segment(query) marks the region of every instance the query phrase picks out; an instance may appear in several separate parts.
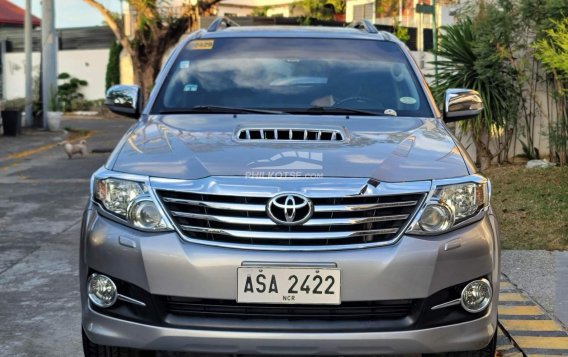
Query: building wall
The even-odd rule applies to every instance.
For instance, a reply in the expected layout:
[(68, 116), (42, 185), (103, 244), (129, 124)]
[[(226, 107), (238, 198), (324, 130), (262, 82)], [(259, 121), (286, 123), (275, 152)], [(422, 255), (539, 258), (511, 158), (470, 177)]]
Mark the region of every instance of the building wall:
[(291, 5), (287, 4), (283, 4), (285, 5), (281, 5), (271, 6), (268, 10), (266, 15), (270, 17), (275, 16), (281, 16), (286, 17), (297, 16), (300, 11), (301, 10), (297, 9), (291, 10)]
[[(106, 68), (108, 61), (109, 49), (96, 49), (94, 50), (77, 50), (59, 51), (58, 56), (58, 72), (61, 73), (65, 72), (77, 78), (88, 81), (88, 86), (82, 88), (81, 91), (88, 100), (104, 99), (105, 89)], [(5, 61), (3, 83), (5, 99), (10, 99), (25, 97), (25, 83), (24, 64), (25, 54), (22, 52), (5, 53)], [(32, 54), (33, 68), (33, 77), (38, 79), (40, 70), (40, 55), (37, 51)]]
[(254, 8), (252, 7), (245, 7), (232, 5), (228, 4), (224, 4), (221, 2), (218, 6), (218, 15), (221, 16), (232, 15), (240, 17), (251, 16)]
[(132, 61), (129, 54), (124, 50), (121, 51), (119, 64), (120, 68), (120, 83), (122, 84), (129, 85), (134, 84), (134, 79), (133, 66)]
[[(254, 7), (246, 7), (230, 4), (225, 4), (221, 2), (219, 5), (217, 14), (220, 16), (232, 15), (239, 17), (245, 17), (253, 15)], [(279, 5), (275, 5), (271, 6), (267, 9), (266, 15), (269, 17), (278, 16), (288, 17), (299, 16), (303, 15), (302, 11), (298, 8), (292, 9), (290, 4), (283, 4)]]
[[(389, 16), (385, 17), (374, 16), (368, 19), (372, 21), (376, 24), (383, 25), (392, 26), (395, 20), (400, 21), (400, 24), (405, 27), (426, 28), (432, 29), (432, 16), (427, 14), (422, 15), (415, 12), (416, 5), (420, 3), (429, 3), (429, 1), (417, 0), (404, 0), (403, 11), (393, 18)], [(451, 5), (441, 4), (439, 0), (436, 10), (438, 26), (446, 26), (454, 23), (455, 19), (452, 13), (460, 5)], [(375, 0), (346, 0), (346, 21), (350, 22), (354, 21), (354, 7), (363, 4), (373, 4), (373, 10), (375, 14), (377, 13), (376, 2)]]
[[(372, 4), (373, 4), (373, 8), (374, 10), (375, 1), (373, 0), (348, 0), (346, 6), (346, 22), (350, 22), (354, 21), (354, 7), (359, 5)], [(375, 12), (375, 10), (372, 11)]]

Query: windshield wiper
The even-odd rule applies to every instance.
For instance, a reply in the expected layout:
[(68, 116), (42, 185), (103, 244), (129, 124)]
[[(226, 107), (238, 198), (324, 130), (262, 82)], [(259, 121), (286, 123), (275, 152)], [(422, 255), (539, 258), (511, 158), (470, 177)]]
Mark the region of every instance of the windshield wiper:
[(246, 113), (269, 114), (286, 114), (285, 112), (272, 110), (240, 107), (223, 106), (209, 105), (198, 105), (191, 108), (181, 108), (165, 109), (160, 111), (160, 114), (180, 114), (203, 113), (222, 113), (239, 114)]
[(315, 113), (328, 114), (350, 114), (372, 116), (383, 115), (376, 112), (371, 111), (348, 108), (337, 107), (331, 106), (327, 107), (319, 106), (313, 106), (308, 108), (302, 109), (298, 109), (290, 110), (290, 112), (295, 113), (304, 113), (311, 114)]

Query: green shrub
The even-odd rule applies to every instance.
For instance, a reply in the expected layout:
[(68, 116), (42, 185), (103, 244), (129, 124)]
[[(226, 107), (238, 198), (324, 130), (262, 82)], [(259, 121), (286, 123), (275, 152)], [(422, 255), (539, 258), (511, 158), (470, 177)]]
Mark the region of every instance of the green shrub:
[(396, 18), (394, 18), (393, 25), (393, 34), (401, 41), (406, 43), (410, 38), (408, 28), (404, 27), (402, 27), (400, 21)]
[(101, 108), (104, 102), (104, 99), (94, 100), (79, 99), (74, 101), (68, 110), (69, 111), (92, 111), (101, 112)]
[(87, 81), (83, 80), (73, 77), (67, 73), (61, 73), (58, 77), (59, 80), (64, 82), (58, 86), (57, 99), (61, 106), (63, 111), (70, 111), (76, 101), (84, 99), (84, 95), (80, 92), (80, 88), (88, 85)]
[(115, 41), (113, 41), (109, 53), (109, 57), (106, 72), (106, 88), (107, 90), (112, 86), (120, 83), (120, 54), (122, 50), (122, 46)]

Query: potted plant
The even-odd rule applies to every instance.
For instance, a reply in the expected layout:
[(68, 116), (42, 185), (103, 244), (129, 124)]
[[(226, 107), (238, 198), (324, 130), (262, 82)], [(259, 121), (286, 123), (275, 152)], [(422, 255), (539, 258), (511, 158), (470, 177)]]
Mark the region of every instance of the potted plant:
[(4, 131), (4, 135), (9, 136), (18, 136), (21, 132), (21, 127), (22, 113), (24, 109), (24, 99), (14, 99), (3, 102), (0, 106), (2, 121), (2, 126)]
[(61, 107), (59, 100), (58, 92), (57, 91), (54, 93), (52, 93), (49, 103), (48, 107), (47, 118), (48, 129), (51, 131), (55, 131), (60, 130), (61, 120), (62, 116)]

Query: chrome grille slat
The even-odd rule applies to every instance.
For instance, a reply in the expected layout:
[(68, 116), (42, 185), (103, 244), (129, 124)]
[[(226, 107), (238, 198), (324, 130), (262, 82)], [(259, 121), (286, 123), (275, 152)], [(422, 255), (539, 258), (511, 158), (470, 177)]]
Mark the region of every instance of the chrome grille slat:
[(382, 229), (362, 231), (338, 232), (283, 232), (261, 231), (249, 231), (239, 230), (221, 229), (182, 225), (181, 228), (185, 231), (206, 233), (227, 235), (240, 238), (261, 239), (291, 239), (292, 234), (294, 239), (304, 240), (317, 239), (341, 239), (359, 236), (374, 235), (384, 235), (396, 233), (399, 229)]
[(172, 216), (179, 217), (193, 218), (198, 219), (207, 220), (226, 223), (230, 224), (245, 225), (253, 225), (274, 226), (277, 224), (271, 220), (267, 218), (257, 218), (243, 217), (221, 216), (200, 214), (188, 213), (175, 211), (171, 211)]
[[(197, 219), (208, 220), (239, 225), (252, 225), (275, 226), (275, 222), (267, 218), (233, 217), (235, 216), (223, 216), (200, 214), (175, 211), (171, 211), (172, 216), (179, 217), (193, 218)], [(303, 224), (303, 226), (317, 226), (340, 225), (349, 225), (366, 223), (391, 221), (400, 220), (404, 220), (408, 218), (409, 214), (404, 214), (402, 215), (395, 215), (371, 217), (340, 218), (320, 219), (312, 219)]]
[(265, 209), (265, 205), (246, 204), (232, 203), (228, 203), (209, 201), (201, 201), (184, 199), (170, 198), (163, 198), (164, 202), (178, 203), (180, 204), (193, 205), (207, 207), (217, 209), (230, 210), (245, 211), (264, 212), (266, 208)]
[(410, 206), (414, 206), (419, 202), (415, 200), (416, 201), (410, 201), (387, 203), (364, 204), (354, 205), (320, 205), (315, 207), (315, 212), (340, 212), (344, 211), (349, 212), (359, 211), (372, 210), (386, 208), (401, 207)]
[[(188, 239), (192, 240), (255, 246), (282, 250), (288, 247), (301, 249), (305, 247), (327, 246), (331, 247), (362, 246), (369, 244), (387, 244), (395, 242), (416, 212), (426, 196), (424, 192), (408, 192), (368, 195), (362, 194), (356, 195), (334, 196), (328, 194), (309, 198), (312, 202), (314, 209), (312, 217), (302, 224), (294, 225), (281, 224), (269, 217), (266, 207), (269, 201), (278, 194), (266, 195), (260, 192), (256, 195), (240, 194), (236, 192), (226, 195), (219, 192), (211, 193), (157, 189), (156, 193), (181, 234)], [(287, 139), (287, 132), (280, 132), (278, 137)]]

